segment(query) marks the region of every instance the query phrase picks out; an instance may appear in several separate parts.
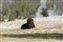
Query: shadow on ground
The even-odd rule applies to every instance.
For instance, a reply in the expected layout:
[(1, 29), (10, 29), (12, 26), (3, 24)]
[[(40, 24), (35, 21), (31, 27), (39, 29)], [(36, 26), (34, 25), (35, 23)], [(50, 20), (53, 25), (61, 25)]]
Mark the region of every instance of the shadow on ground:
[(27, 38), (40, 39), (56, 39), (63, 40), (63, 34), (58, 33), (48, 34), (49, 33), (43, 34), (39, 33), (35, 33), (33, 34), (2, 34), (2, 37), (7, 37), (20, 38)]

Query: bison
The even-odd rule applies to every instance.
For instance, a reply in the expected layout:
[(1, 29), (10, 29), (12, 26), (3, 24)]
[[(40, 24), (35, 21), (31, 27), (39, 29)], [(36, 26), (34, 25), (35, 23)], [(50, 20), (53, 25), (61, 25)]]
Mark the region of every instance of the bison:
[(34, 21), (32, 18), (28, 18), (27, 21), (27, 23), (23, 24), (21, 27), (21, 29), (28, 29), (35, 28)]

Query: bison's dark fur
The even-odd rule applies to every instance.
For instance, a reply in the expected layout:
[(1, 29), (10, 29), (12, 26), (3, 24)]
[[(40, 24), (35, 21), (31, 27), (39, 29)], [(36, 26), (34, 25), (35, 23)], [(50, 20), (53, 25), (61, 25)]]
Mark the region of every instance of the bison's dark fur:
[(21, 29), (28, 29), (35, 28), (34, 21), (32, 18), (28, 18), (27, 21), (27, 23), (23, 24), (21, 27)]

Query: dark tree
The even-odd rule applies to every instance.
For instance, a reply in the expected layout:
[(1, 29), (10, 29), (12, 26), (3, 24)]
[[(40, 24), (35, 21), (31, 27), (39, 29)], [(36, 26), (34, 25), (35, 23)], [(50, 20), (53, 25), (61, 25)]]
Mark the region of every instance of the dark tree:
[(41, 15), (42, 13), (43, 16), (44, 17), (48, 17), (47, 9), (44, 9), (43, 7)]

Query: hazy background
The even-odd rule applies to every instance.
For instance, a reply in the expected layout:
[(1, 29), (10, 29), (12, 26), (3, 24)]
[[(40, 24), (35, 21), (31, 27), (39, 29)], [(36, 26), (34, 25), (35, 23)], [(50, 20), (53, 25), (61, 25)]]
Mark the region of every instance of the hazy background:
[[(14, 19), (21, 19), (21, 18), (26, 18), (31, 16), (31, 17), (35, 17), (36, 16), (36, 13), (38, 11), (38, 9), (40, 7), (41, 4), (43, 4), (43, 3), (40, 3), (41, 0), (0, 0), (0, 21), (4, 21), (5, 19), (8, 19), (10, 21), (10, 20), (14, 20)], [(47, 8), (46, 8), (47, 10), (45, 10), (45, 12), (50, 9), (52, 9), (52, 10), (55, 9), (55, 12), (58, 12), (56, 14), (62, 15), (63, 14), (63, 8), (62, 7), (63, 6), (63, 0), (48, 0), (46, 1), (46, 6)], [(46, 13), (44, 13), (44, 11), (43, 11), (43, 14), (41, 14), (42, 16), (44, 14), (46, 15)], [(55, 15), (54, 12), (53, 13)], [(42, 11), (42, 9), (41, 10)], [(42, 0), (43, 1), (43, 0)], [(44, 2), (45, 3), (45, 2)], [(43, 6), (43, 5), (42, 6)], [(49, 12), (50, 13), (50, 12)]]

